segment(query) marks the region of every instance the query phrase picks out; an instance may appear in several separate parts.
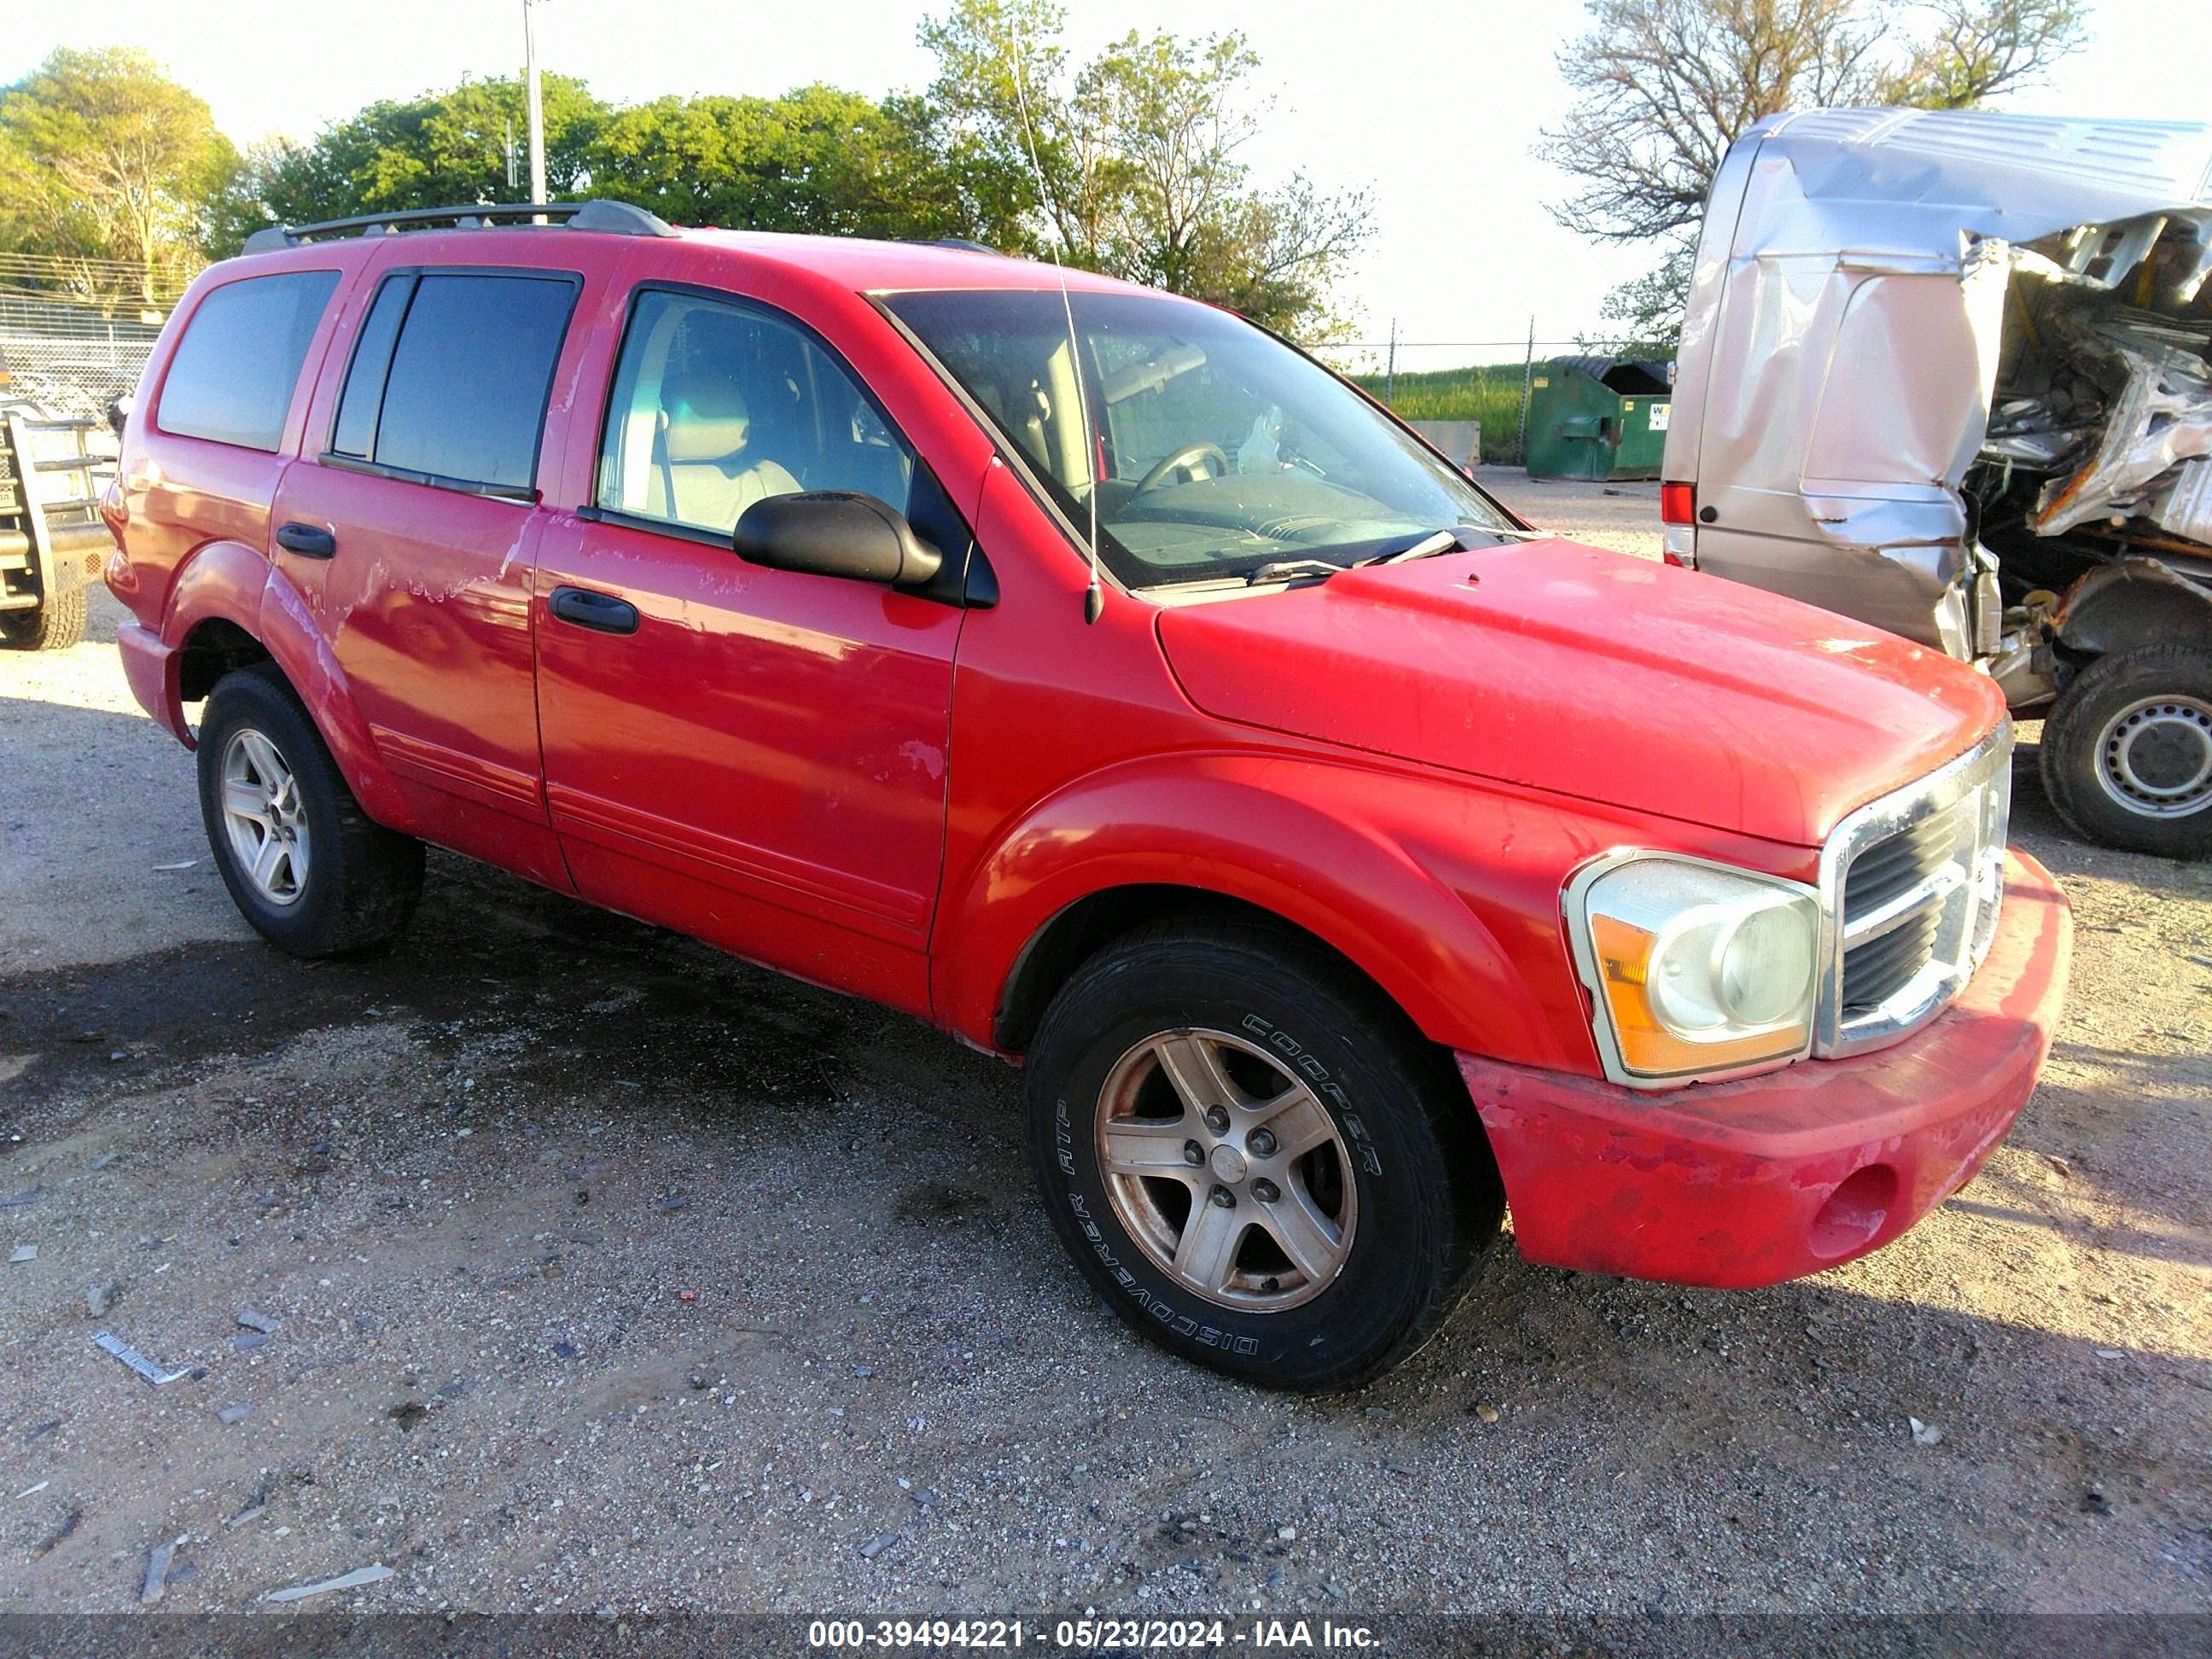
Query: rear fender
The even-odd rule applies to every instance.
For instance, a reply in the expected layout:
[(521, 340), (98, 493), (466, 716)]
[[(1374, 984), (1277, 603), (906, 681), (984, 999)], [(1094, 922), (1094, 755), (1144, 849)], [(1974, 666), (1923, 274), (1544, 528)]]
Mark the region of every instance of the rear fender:
[[(344, 675), (299, 592), (262, 555), (238, 542), (216, 542), (199, 550), (181, 567), (173, 585), (162, 629), (163, 644), (179, 652), (200, 623), (220, 619), (240, 627), (262, 644), (301, 701), (364, 811), (380, 824), (411, 833), (414, 817), (397, 782), (382, 763)], [(173, 655), (167, 679), (165, 721), (191, 742), (178, 702), (179, 684)]]
[[(1278, 916), (1322, 940), (1370, 976), (1431, 1040), (1516, 1062), (1583, 1071), (1595, 1069), (1560, 932), (1558, 905), (1563, 872), (1601, 845), (1592, 828), (1528, 803), (1354, 766), (1257, 756), (1185, 754), (1134, 762), (1077, 781), (1012, 825), (949, 896), (940, 917), (934, 1002), (941, 1022), (978, 1047), (993, 1048), (996, 1017), (1027, 947), (1067, 906), (1124, 887), (1188, 888), (1239, 901)], [(1510, 950), (1493, 926), (1513, 935)]]

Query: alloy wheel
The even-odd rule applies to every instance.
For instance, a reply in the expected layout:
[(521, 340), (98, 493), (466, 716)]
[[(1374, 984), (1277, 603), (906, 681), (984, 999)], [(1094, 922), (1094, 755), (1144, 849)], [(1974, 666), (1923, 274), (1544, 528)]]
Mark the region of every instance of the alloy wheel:
[(1218, 1304), (1255, 1312), (1280, 1312), (1310, 1300), (1333, 1283), (1350, 1255), (1357, 1219), (1357, 1191), (1348, 1149), (1334, 1120), (1309, 1085), (1262, 1048), (1234, 1035), (1206, 1028), (1164, 1031), (1133, 1046), (1110, 1068), (1100, 1093), (1096, 1119), (1097, 1150), (1109, 1200), (1124, 1229), (1153, 1261), (1188, 1288)]
[(228, 739), (222, 763), (222, 804), (224, 824), (238, 868), (263, 900), (279, 907), (295, 903), (303, 892), (309, 872), (310, 836), (296, 776), (273, 743), (262, 732), (242, 726)]

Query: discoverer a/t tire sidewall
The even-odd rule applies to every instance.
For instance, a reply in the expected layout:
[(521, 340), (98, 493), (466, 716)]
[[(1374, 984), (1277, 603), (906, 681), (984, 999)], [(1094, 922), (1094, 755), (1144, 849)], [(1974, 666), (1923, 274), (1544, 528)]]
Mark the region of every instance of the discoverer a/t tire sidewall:
[[(1461, 1298), (1476, 1255), (1498, 1231), (1503, 1194), (1471, 1105), (1437, 1068), (1437, 1058), (1368, 988), (1317, 954), (1306, 958), (1263, 930), (1246, 938), (1165, 929), (1136, 934), (1080, 969), (1049, 1010), (1029, 1057), (1030, 1139), (1034, 1171), (1052, 1221), (1080, 1269), (1118, 1313), (1151, 1340), (1184, 1357), (1260, 1385), (1301, 1391), (1353, 1388), (1402, 1362), (1431, 1338)], [(1191, 1025), (1223, 1030), (1261, 1047), (1305, 1080), (1336, 1123), (1358, 1190), (1352, 1253), (1335, 1280), (1312, 1299), (1283, 1312), (1257, 1313), (1219, 1304), (1187, 1287), (1152, 1261), (1116, 1218), (1097, 1157), (1095, 1120), (1101, 1090), (1115, 1060), (1146, 1036)]]

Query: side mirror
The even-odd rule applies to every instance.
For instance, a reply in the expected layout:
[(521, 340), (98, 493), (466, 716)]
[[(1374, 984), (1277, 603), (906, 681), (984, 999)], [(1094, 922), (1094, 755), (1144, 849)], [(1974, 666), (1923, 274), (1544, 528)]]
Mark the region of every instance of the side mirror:
[(941, 552), (920, 538), (903, 515), (879, 499), (860, 492), (818, 491), (769, 496), (752, 504), (739, 518), (732, 537), (733, 551), (748, 562), (769, 568), (864, 580), (904, 589), (921, 587), (936, 576), (943, 562)]

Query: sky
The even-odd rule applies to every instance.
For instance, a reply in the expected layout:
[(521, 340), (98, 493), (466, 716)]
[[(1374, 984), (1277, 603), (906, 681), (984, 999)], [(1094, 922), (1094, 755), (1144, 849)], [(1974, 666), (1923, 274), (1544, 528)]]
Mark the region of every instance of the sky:
[[(1462, 343), (1520, 341), (1533, 325), (1540, 341), (1564, 341), (1595, 324), (1603, 294), (1652, 263), (1647, 251), (1593, 246), (1553, 223), (1543, 205), (1568, 193), (1568, 182), (1528, 152), (1567, 98), (1553, 59), (1582, 28), (1581, 0), (1369, 0), (1324, 7), (1307, 0), (1214, 0), (1198, 9), (1153, 0), (1067, 0), (1067, 45), (1078, 62), (1122, 32), (1243, 30), (1264, 62), (1256, 88), (1273, 101), (1249, 158), (1262, 179), (1302, 170), (1324, 185), (1370, 190), (1376, 231), (1344, 291), (1364, 339)], [(83, 8), (18, 3), (0, 41), (0, 85), (21, 78), (55, 46), (134, 45), (149, 49), (210, 103), (219, 125), (241, 145), (273, 132), (303, 137), (366, 103), (520, 70), (523, 0), (107, 0)], [(585, 79), (600, 97), (623, 103), (672, 93), (771, 94), (818, 80), (876, 95), (926, 86), (933, 65), (915, 42), (916, 23), (946, 0), (810, 0), (760, 6), (725, 0), (538, 0), (541, 65)], [(2060, 66), (2049, 85), (2004, 101), (2023, 112), (2211, 120), (2212, 4), (2198, 0), (2094, 0), (2090, 46)], [(1409, 348), (1401, 367), (1470, 357)]]

